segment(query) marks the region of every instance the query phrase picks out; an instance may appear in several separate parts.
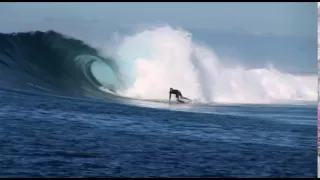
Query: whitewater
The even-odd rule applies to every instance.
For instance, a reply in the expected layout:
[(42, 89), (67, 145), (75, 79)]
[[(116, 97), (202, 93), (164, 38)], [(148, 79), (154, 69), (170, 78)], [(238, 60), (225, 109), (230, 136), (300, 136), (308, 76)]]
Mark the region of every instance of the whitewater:
[[(263, 104), (280, 103), (315, 102), (317, 99), (317, 75), (306, 75), (292, 74), (279, 71), (270, 64), (268, 66), (255, 69), (249, 69), (240, 64), (230, 64), (225, 63), (210, 46), (202, 42), (196, 40), (191, 33), (185, 30), (167, 26), (148, 28), (129, 35), (118, 35), (105, 47), (113, 47), (111, 48), (100, 47), (104, 53), (113, 56), (122, 71), (121, 75), (126, 84), (126, 88), (117, 90), (117, 94), (128, 97), (140, 99), (168, 100), (168, 91), (170, 87), (176, 88), (182, 91), (183, 95), (201, 103), (218, 103)], [(111, 75), (104, 74), (109, 70), (105, 71), (101, 68), (92, 68), (96, 77), (103, 85)]]

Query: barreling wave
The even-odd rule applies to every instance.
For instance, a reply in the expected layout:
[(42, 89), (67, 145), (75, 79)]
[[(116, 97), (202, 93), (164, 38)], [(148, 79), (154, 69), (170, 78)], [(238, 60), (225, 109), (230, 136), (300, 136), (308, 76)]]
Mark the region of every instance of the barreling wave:
[(301, 76), (282, 72), (272, 67), (262, 67), (258, 69), (249, 69), (236, 65), (226, 65), (216, 54), (213, 49), (203, 44), (196, 43), (192, 34), (181, 29), (175, 29), (169, 26), (147, 29), (137, 33), (120, 37), (120, 41), (113, 44), (108, 44), (109, 48), (103, 49), (94, 48), (80, 40), (68, 37), (54, 31), (40, 32), (41, 31), (6, 34), (0, 34), (0, 87), (10, 86), (19, 89), (30, 88), (70, 95), (75, 95), (95, 97), (116, 97), (144, 100), (159, 101), (166, 101), (168, 97), (168, 91), (170, 87), (180, 89), (185, 96), (197, 102), (204, 103), (278, 103), (298, 101), (316, 101), (317, 97), (316, 84), (316, 75)]
[[(113, 58), (105, 58), (100, 55), (99, 51), (87, 45), (82, 41), (67, 37), (59, 33), (52, 31), (42, 32), (41, 31), (30, 32), (6, 34), (0, 34), (0, 65), (1, 77), (0, 82), (9, 86), (26, 84), (38, 86), (55, 91), (72, 93), (74, 94), (87, 95), (93, 92), (98, 93), (102, 92), (98, 89), (102, 86), (110, 91), (114, 91), (121, 86), (121, 80), (119, 74), (119, 69)], [(102, 63), (107, 66), (116, 79), (108, 84), (103, 84), (92, 74), (92, 65), (95, 63)]]

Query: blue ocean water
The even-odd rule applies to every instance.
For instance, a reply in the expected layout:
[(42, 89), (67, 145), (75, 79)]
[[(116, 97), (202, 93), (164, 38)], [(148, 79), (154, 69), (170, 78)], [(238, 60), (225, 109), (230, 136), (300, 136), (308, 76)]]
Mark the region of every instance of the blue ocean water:
[(1, 134), (0, 159), (1, 163), (0, 172), (0, 177), (316, 177), (317, 161), (317, 128), (315, 119), (316, 107), (312, 105), (308, 106), (274, 106), (270, 105), (256, 106), (216, 106), (206, 107), (207, 113), (180, 112), (170, 109), (159, 109), (127, 105), (115, 101), (106, 102), (41, 95), (33, 93), (24, 93), (8, 90), (1, 90), (0, 127)]
[[(99, 55), (96, 49), (90, 47), (79, 40), (64, 37), (55, 31), (45, 32), (38, 32), (0, 35), (0, 177), (317, 177), (317, 125), (316, 121), (317, 107), (316, 103), (304, 103), (294, 105), (291, 103), (255, 105), (208, 103), (180, 104), (169, 104), (163, 101), (147, 101), (129, 99), (111, 95), (99, 90), (101, 85), (89, 68), (95, 61), (102, 62), (117, 73), (118, 67), (112, 59)], [(298, 95), (306, 95), (308, 91), (297, 88)], [(118, 84), (106, 87), (111, 91), (118, 88)]]

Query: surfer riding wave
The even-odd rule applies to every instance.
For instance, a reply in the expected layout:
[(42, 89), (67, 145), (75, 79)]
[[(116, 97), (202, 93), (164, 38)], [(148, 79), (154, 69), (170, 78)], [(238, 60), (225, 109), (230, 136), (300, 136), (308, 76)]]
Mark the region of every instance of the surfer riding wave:
[(182, 101), (183, 99), (187, 100), (191, 100), (185, 97), (181, 95), (183, 94), (179, 91), (179, 90), (171, 88), (170, 87), (169, 96), (169, 104), (171, 99), (171, 94), (175, 94), (176, 96), (177, 101), (181, 103), (185, 103), (186, 102)]

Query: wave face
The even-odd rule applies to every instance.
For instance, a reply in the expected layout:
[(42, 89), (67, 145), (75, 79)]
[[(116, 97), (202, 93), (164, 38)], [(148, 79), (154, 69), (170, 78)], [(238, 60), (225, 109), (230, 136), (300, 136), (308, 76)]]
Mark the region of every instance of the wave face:
[[(118, 77), (118, 68), (111, 58), (105, 58), (99, 55), (97, 50), (83, 43), (82, 41), (67, 37), (53, 31), (43, 32), (37, 31), (35, 32), (5, 34), (0, 34), (0, 66), (2, 73), (2, 82), (18, 83), (25, 83), (30, 85), (39, 86), (54, 91), (70, 92), (74, 94), (85, 95), (93, 91), (97, 93), (100, 86), (108, 87), (109, 91), (115, 91), (121, 84)], [(101, 82), (95, 77), (93, 67), (98, 63), (103, 65), (105, 73), (109, 72), (110, 76), (108, 82)]]
[(271, 66), (259, 69), (247, 69), (239, 65), (225, 64), (210, 47), (194, 40), (192, 34), (181, 29), (175, 29), (169, 26), (157, 27), (159, 28), (146, 29), (134, 34), (121, 36), (119, 41), (109, 43), (108, 49), (102, 47), (98, 50), (77, 39), (67, 37), (54, 31), (42, 32), (38, 31), (32, 32), (9, 34), (0, 34), (0, 68), (1, 74), (0, 83), (8, 85), (16, 84), (32, 84), (54, 92), (68, 92), (74, 94), (95, 96), (95, 94), (106, 95), (105, 90), (116, 93), (120, 96), (138, 99), (167, 100), (169, 95), (168, 91), (170, 87), (180, 89), (183, 95), (203, 103), (213, 102), (224, 103), (268, 103), (297, 101), (317, 101), (317, 75), (301, 76), (281, 72)]

